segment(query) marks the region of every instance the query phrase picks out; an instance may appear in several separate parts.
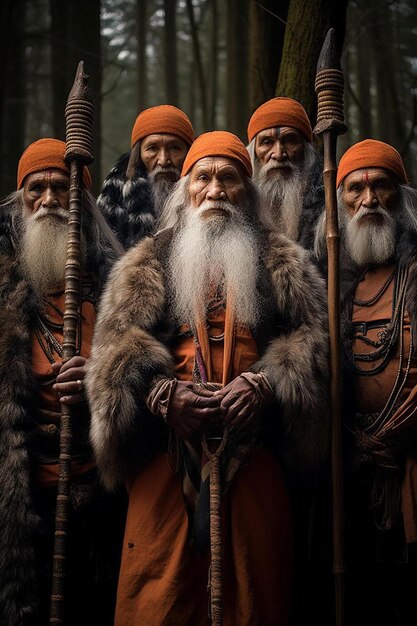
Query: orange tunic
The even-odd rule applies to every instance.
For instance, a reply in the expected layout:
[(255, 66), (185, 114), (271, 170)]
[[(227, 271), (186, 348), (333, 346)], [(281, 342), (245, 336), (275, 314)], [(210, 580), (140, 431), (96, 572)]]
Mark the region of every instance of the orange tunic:
[[(374, 352), (375, 347), (364, 342), (362, 335), (375, 342), (379, 340), (378, 334), (385, 331), (383, 327), (369, 328), (358, 326), (359, 323), (369, 323), (378, 320), (390, 320), (393, 312), (394, 274), (395, 266), (391, 266), (372, 269), (366, 272), (364, 278), (358, 285), (355, 295), (356, 304), (354, 305), (352, 321), (355, 325), (355, 339), (353, 343), (353, 352), (365, 354)], [(355, 380), (355, 405), (358, 412), (364, 414), (379, 413), (384, 407), (394, 386), (400, 365), (400, 342), (397, 341), (396, 349), (383, 370), (370, 376), (356, 375)], [(402, 328), (403, 349), (401, 367), (401, 375), (408, 373), (396, 403), (393, 419), (399, 420), (406, 416), (412, 416), (417, 410), (417, 358), (412, 356), (408, 367), (410, 340), (410, 321), (408, 313), (405, 309)], [(402, 486), (402, 504), (404, 525), (408, 543), (417, 540), (417, 462), (409, 457), (406, 461), (406, 471)], [(360, 363), (360, 369), (364, 371), (372, 370), (380, 364), (381, 360)], [(372, 299), (376, 300), (369, 305), (359, 304)], [(380, 291), (380, 296), (375, 298)]]
[[(119, 582), (115, 625), (120, 626), (142, 625), (151, 626), (209, 626), (207, 585), (209, 561), (208, 555), (197, 555), (189, 548), (189, 521), (184, 502), (181, 477), (173, 473), (166, 454), (161, 454), (129, 484), (129, 504)], [(241, 467), (223, 501), (223, 576), (224, 626), (284, 626), (288, 625), (292, 572), (292, 531), (288, 498), (280, 466), (274, 456), (264, 448), (258, 448), (250, 456), (246, 463)], [(243, 327), (237, 327), (232, 369), (232, 378), (247, 370), (257, 358), (256, 344), (249, 330)], [(194, 363), (194, 346), (192, 337), (182, 337), (175, 347), (178, 379), (190, 379)], [(214, 380), (222, 380), (223, 344), (221, 339), (210, 343)], [(209, 321), (209, 335), (221, 335), (224, 328), (224, 309)]]
[[(61, 407), (58, 396), (52, 387), (55, 382), (50, 360), (40, 345), (47, 346), (41, 332), (32, 332), (32, 367), (39, 388), (38, 403), (34, 416), (38, 423), (40, 428), (46, 431), (54, 431), (59, 424)], [(55, 339), (61, 344), (63, 339), (62, 330), (64, 303), (64, 292), (48, 294), (48, 300), (43, 309), (42, 315)], [(82, 304), (81, 319), (81, 335), (78, 339), (80, 346), (79, 354), (85, 358), (89, 358), (95, 319), (95, 310), (93, 302), (89, 299), (85, 299)], [(38, 463), (36, 477), (39, 484), (44, 487), (56, 486), (58, 482), (58, 463)], [(71, 470), (73, 476), (89, 471), (94, 466), (94, 462), (73, 458)], [(56, 362), (63, 360), (56, 350), (51, 346), (51, 357)]]

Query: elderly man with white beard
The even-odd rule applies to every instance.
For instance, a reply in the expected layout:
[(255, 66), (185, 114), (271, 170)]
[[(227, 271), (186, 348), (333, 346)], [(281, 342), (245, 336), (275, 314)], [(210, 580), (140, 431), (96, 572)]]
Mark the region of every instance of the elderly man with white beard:
[(276, 232), (269, 232), (260, 223), (258, 192), (252, 182), (250, 156), (241, 141), (232, 133), (217, 131), (201, 135), (191, 147), (183, 166), (181, 179), (164, 208), (161, 230), (129, 251), (113, 271), (104, 298), (95, 334), (86, 385), (93, 416), (91, 436), (103, 480), (110, 489), (125, 481), (130, 495), (119, 583), (115, 624), (122, 626), (134, 624), (199, 626), (208, 625), (209, 528), (207, 447), (222, 440), (221, 471), (223, 523), (223, 617), (225, 626), (287, 625), (292, 585), (292, 524), (282, 466), (287, 479), (311, 480), (327, 453), (326, 391), (327, 349), (324, 283), (302, 248)]
[[(41, 626), (49, 624), (49, 615), (55, 506), (57, 496), (60, 410), (63, 403), (72, 405), (73, 431), (65, 614), (65, 623), (78, 625), (96, 623), (111, 625), (113, 620), (115, 588), (124, 511), (119, 507), (119, 542), (112, 512), (124, 499), (109, 498), (99, 485), (89, 439), (89, 413), (85, 397), (83, 380), (91, 343), (98, 299), (111, 264), (119, 255), (120, 246), (101, 216), (89, 191), (91, 180), (87, 168), (83, 169), (82, 232), (82, 291), (76, 356), (63, 365), (62, 356), (65, 265), (68, 233), (69, 170), (64, 160), (65, 143), (54, 139), (41, 139), (28, 146), (19, 160), (16, 192), (12, 193), (0, 207), (0, 425), (0, 624)], [(112, 538), (112, 544), (108, 542), (107, 531)]]
[(131, 150), (120, 157), (104, 181), (101, 193), (97, 199), (97, 203), (103, 215), (123, 245), (126, 250), (145, 237), (152, 234), (160, 217), (165, 200), (180, 176), (181, 169), (188, 150), (194, 139), (194, 131), (190, 120), (183, 111), (172, 105), (159, 105), (141, 111), (135, 121), (131, 135)]
[[(347, 490), (348, 624), (409, 625), (416, 623), (415, 590), (417, 583), (417, 418), (417, 342), (417, 192), (407, 185), (407, 177), (401, 157), (393, 147), (382, 142), (368, 139), (352, 146), (341, 158), (337, 176), (341, 236), (343, 247), (341, 270), (342, 284), (342, 339), (346, 364), (344, 377)], [(324, 218), (317, 231), (317, 250), (324, 247)]]
[(259, 186), (262, 196), (263, 219), (271, 226), (309, 250), (313, 249), (315, 226), (324, 206), (324, 189), (322, 177), (322, 158), (313, 143), (313, 133), (306, 111), (300, 103), (290, 98), (276, 97), (262, 104), (253, 114), (248, 125), (248, 148), (251, 158), (255, 181)]

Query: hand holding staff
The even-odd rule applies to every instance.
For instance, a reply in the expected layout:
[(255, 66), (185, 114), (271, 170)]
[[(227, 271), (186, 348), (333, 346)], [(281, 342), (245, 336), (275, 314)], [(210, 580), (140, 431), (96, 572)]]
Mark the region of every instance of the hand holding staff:
[[(86, 78), (82, 60), (78, 66), (74, 83), (68, 98), (65, 112), (66, 122), (66, 141), (67, 147), (65, 159), (70, 165), (69, 213), (67, 255), (65, 274), (65, 303), (63, 337), (63, 363), (75, 356), (78, 323), (80, 313), (81, 263), (80, 236), (81, 228), (82, 175), (84, 165), (92, 162), (92, 137), (93, 107), (87, 91)], [(71, 443), (72, 435), (70, 406), (62, 404), (60, 436), (59, 478), (56, 510), (50, 625), (64, 624), (64, 589), (70, 476), (71, 464)]]
[(315, 134), (323, 136), (324, 164), (323, 173), (325, 193), (326, 221), (326, 235), (328, 259), (328, 306), (330, 349), (330, 401), (332, 420), (332, 483), (333, 505), (333, 569), (335, 577), (336, 611), (336, 625), (341, 626), (344, 622), (344, 515), (343, 488), (342, 451), (341, 372), (340, 323), (340, 291), (339, 258), (340, 244), (336, 190), (336, 149), (337, 135), (344, 133), (346, 129), (343, 111), (343, 87), (344, 81), (336, 48), (335, 31), (331, 28), (327, 34), (318, 61), (315, 88), (318, 98), (317, 124), (314, 130)]

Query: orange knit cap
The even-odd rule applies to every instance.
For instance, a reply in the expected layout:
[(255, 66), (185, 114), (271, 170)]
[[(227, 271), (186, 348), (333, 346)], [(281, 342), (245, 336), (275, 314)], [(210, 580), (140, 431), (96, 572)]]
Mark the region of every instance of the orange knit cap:
[[(18, 164), (17, 183), (17, 190), (23, 186), (24, 180), (29, 174), (40, 171), (54, 168), (62, 170), (69, 175), (70, 170), (64, 159), (66, 148), (65, 142), (51, 138), (44, 138), (34, 142), (27, 147), (21, 156)], [(83, 168), (83, 181), (84, 185), (87, 189), (91, 189), (92, 181), (88, 169), (85, 165)]]
[(311, 124), (304, 108), (299, 102), (293, 99), (285, 97), (275, 97), (259, 106), (253, 114), (249, 122), (247, 131), (249, 143), (261, 131), (270, 128), (285, 126), (297, 129), (310, 143), (313, 138)]
[(200, 135), (193, 143), (184, 161), (181, 176), (187, 175), (197, 161), (205, 157), (213, 157), (217, 156), (229, 158), (239, 162), (248, 177), (252, 177), (252, 167), (249, 154), (245, 146), (237, 136), (227, 131), (212, 131)]
[(171, 105), (161, 105), (146, 109), (138, 115), (132, 130), (131, 143), (131, 148), (140, 140), (149, 135), (156, 134), (166, 133), (175, 135), (181, 138), (190, 146), (194, 140), (194, 131), (191, 123), (188, 117), (183, 111), (176, 107)]
[(344, 154), (340, 160), (338, 168), (336, 185), (338, 188), (346, 176), (356, 170), (366, 168), (380, 168), (388, 170), (396, 175), (402, 183), (408, 184), (408, 179), (401, 156), (395, 148), (383, 142), (371, 139), (366, 139), (350, 147)]

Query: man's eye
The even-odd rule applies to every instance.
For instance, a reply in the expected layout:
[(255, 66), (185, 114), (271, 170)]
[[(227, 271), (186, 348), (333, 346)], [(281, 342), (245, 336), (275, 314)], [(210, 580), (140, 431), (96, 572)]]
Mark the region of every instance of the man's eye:
[(30, 186), (29, 191), (35, 193), (39, 193), (43, 190), (42, 189), (41, 185), (37, 184)]
[(198, 180), (201, 181), (203, 181), (204, 182), (208, 180), (208, 179), (207, 175), (203, 174), (201, 174), (198, 176)]
[(273, 141), (269, 138), (264, 138), (263, 140), (262, 138), (261, 145), (270, 145), (272, 142)]

